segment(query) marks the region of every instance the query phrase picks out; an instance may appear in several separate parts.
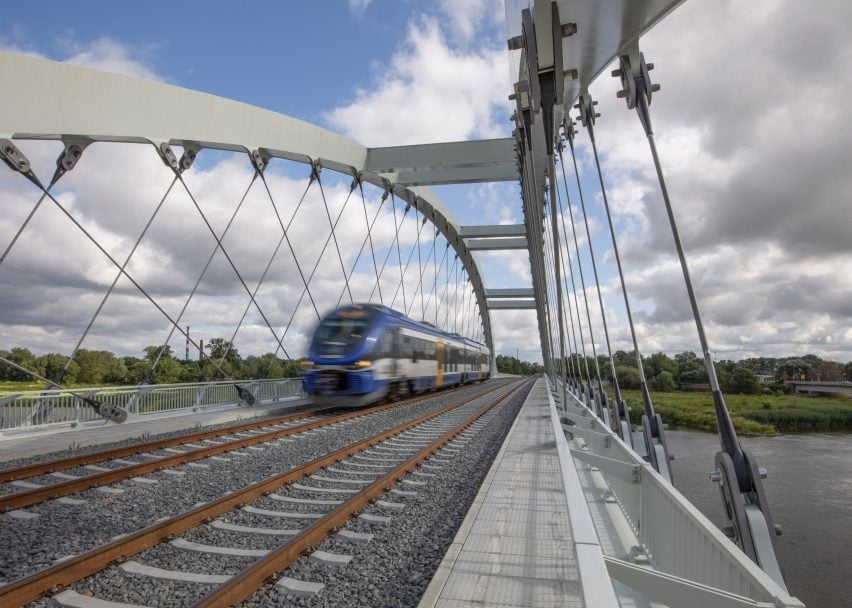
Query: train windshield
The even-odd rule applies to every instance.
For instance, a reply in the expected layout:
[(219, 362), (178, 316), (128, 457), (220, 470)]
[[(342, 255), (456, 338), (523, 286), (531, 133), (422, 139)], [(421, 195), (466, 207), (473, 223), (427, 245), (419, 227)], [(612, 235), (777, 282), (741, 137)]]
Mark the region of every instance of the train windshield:
[(334, 313), (323, 320), (317, 330), (313, 340), (312, 349), (317, 357), (324, 358), (341, 358), (351, 354), (355, 347), (362, 342), (373, 320), (373, 315), (371, 311), (360, 309), (346, 309)]

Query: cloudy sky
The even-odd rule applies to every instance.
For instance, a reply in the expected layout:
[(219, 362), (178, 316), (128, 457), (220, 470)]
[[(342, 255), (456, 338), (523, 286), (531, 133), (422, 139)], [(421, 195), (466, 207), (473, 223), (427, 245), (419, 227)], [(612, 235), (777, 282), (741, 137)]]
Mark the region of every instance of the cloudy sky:
[[(846, 362), (852, 358), (852, 208), (852, 129), (843, 109), (852, 89), (851, 9), (843, 2), (754, 1), (688, 0), (639, 43), (663, 88), (651, 105), (657, 138), (711, 346), (718, 359), (812, 353)], [(334, 129), (371, 147), (508, 136), (510, 71), (505, 45), (505, 12), (501, 2), (465, 0), (429, 3), (383, 0), (352, 0), (334, 3), (273, 3), (249, 12), (226, 2), (186, 2), (161, 8), (129, 4), (116, 14), (111, 3), (92, 1), (81, 6), (16, 4), (0, 27), (0, 48), (176, 84), (249, 103)], [(254, 179), (244, 156), (205, 152), (181, 185), (152, 152), (140, 146), (95, 144), (56, 188), (57, 200), (121, 265), (161, 200), (163, 205), (127, 265), (128, 274), (173, 318), (193, 327), (193, 338), (232, 337), (243, 354), (275, 350), (277, 343), (265, 321), (280, 333), (291, 324), (283, 344), (293, 356), (300, 356), (315, 316), (311, 296), (323, 312), (346, 290), (335, 247), (342, 249), (356, 300), (370, 298), (374, 271), (369, 249), (354, 263), (366, 235), (364, 215), (379, 217), (373, 235), (379, 267), (388, 250), (392, 252), (382, 282), (385, 299), (417, 316), (435, 317), (433, 283), (443, 302), (438, 324), (475, 326), (466, 310), (457, 321), (441, 318), (456, 294), (452, 256), (442, 263), (445, 244), (421, 227), (410, 211), (402, 228), (403, 261), (413, 251), (404, 306), (394, 245), (394, 212), (373, 188), (349, 196), (349, 180), (324, 171), (322, 192), (313, 184), (294, 216), (307, 184), (306, 168), (295, 163), (273, 162), (265, 184)], [(597, 134), (643, 353), (699, 349), (648, 149), (636, 117), (615, 96), (617, 84), (606, 72), (590, 93), (600, 101)], [(46, 201), (0, 267), (0, 349), (21, 345), (39, 352), (72, 351), (116, 276), (116, 268), (51, 201)], [(169, 334), (170, 322), (125, 278), (119, 279), (82, 346), (139, 355), (143, 346), (169, 340), (182, 353), (183, 337)], [(613, 347), (629, 349), (629, 338), (586, 136), (580, 134), (578, 152)], [(516, 223), (522, 219), (517, 183), (435, 188), (463, 223)], [(492, 314), (497, 352), (540, 360), (533, 313), (497, 311)], [(0, 173), (0, 245), (4, 250), (39, 197), (30, 184), (6, 171)], [(529, 271), (524, 254), (492, 253), (479, 256), (488, 287), (529, 286)], [(50, 175), (59, 148), (52, 142), (22, 142), (38, 173)], [(329, 243), (325, 203), (344, 226), (359, 226)], [(292, 260), (295, 255), (307, 275), (324, 248), (308, 298)], [(194, 202), (219, 236), (234, 219), (222, 240), (231, 260), (220, 253)], [(595, 340), (601, 352), (600, 311), (592, 306)], [(584, 272), (590, 276), (587, 242), (582, 236)], [(294, 224), (283, 242), (278, 218)], [(253, 307), (247, 296), (263, 278)], [(196, 293), (181, 312), (200, 275)]]

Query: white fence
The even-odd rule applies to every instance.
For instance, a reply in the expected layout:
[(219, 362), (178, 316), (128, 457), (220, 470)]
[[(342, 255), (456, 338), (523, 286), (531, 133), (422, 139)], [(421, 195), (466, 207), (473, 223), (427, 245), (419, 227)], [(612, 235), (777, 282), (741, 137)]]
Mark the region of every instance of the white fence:
[[(93, 402), (102, 402), (125, 409), (131, 415), (146, 415), (234, 404), (250, 405), (246, 400), (252, 397), (255, 403), (268, 402), (304, 397), (300, 378), (270, 380), (209, 382), (205, 383), (172, 384), (14, 392), (0, 392), (0, 432), (27, 431), (54, 425), (75, 425), (103, 419), (92, 406)], [(237, 386), (247, 392), (240, 396)]]
[[(617, 521), (597, 525), (598, 534), (612, 536), (600, 545), (608, 548), (605, 559), (610, 576), (644, 595), (647, 599), (672, 606), (711, 607), (761, 606), (802, 608), (801, 602), (793, 597), (752, 561), (695, 507), (610, 429), (568, 389), (565, 402), (561, 404), (563, 389), (558, 380), (549, 379), (552, 395), (577, 468), (581, 475), (582, 490), (587, 498), (593, 497), (598, 504), (589, 506), (598, 513), (612, 515), (614, 506), (618, 505)], [(622, 530), (620, 534), (611, 534), (616, 529)]]

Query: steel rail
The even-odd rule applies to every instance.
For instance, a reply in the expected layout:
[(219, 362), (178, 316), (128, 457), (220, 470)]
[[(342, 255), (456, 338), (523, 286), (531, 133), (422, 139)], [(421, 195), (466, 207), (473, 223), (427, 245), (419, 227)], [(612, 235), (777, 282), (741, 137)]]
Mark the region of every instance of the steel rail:
[(0, 606), (17, 606), (31, 602), (49, 593), (58, 593), (69, 585), (94, 574), (114, 563), (122, 563), (131, 557), (165, 540), (169, 540), (184, 532), (275, 491), (286, 484), (294, 482), (323, 468), (340, 461), (383, 441), (506, 386), (506, 382), (449, 405), (325, 455), (299, 467), (253, 483), (241, 490), (231, 493), (170, 518), (150, 525), (144, 528), (45, 569), (11, 582), (0, 588)]
[(470, 415), (465, 420), (413, 455), (330, 512), (306, 528), (276, 549), (260, 558), (256, 562), (215, 589), (193, 605), (194, 608), (230, 607), (241, 603), (261, 588), (272, 578), (292, 564), (304, 553), (314, 547), (336, 529), (345, 524), (349, 518), (361, 511), (373, 500), (397, 483), (423, 461), (436, 452), (485, 414), (530, 383), (526, 381), (513, 389), (507, 391), (487, 405)]
[[(195, 449), (185, 453), (161, 457), (156, 460), (126, 466), (62, 482), (11, 494), (0, 497), (0, 512), (23, 508), (51, 499), (69, 495), (134, 477), (237, 450), (253, 445), (308, 431), (374, 413), (403, 406), (429, 397), (419, 396), (409, 400), (382, 405), (367, 409), (358, 409), (341, 415), (287, 428), (268, 432), (218, 445)], [(202, 440), (196, 437), (185, 436), (178, 438), (184, 443)], [(256, 422), (254, 426), (270, 426), (268, 421), (265, 425)], [(220, 435), (232, 434), (236, 431), (230, 430)]]
[(273, 418), (266, 418), (261, 421), (246, 422), (231, 426), (136, 444), (53, 460), (0, 471), (0, 482), (5, 482), (23, 479), (122, 457), (193, 442), (282, 423), (313, 415), (323, 415), (339, 408), (328, 408), (301, 412)]

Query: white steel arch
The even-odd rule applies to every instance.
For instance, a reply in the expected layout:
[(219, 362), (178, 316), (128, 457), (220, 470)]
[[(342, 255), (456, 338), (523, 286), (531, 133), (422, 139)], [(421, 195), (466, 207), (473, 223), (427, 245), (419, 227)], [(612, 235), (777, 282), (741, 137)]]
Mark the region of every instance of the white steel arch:
[(406, 186), (397, 183), (398, 173), (376, 171), (369, 163), (370, 149), (349, 138), (300, 120), (247, 104), (175, 86), (9, 52), (0, 51), (0, 80), (15, 84), (14, 93), (0, 98), (0, 138), (21, 139), (61, 140), (66, 143), (109, 142), (149, 143), (158, 148), (164, 144), (198, 149), (205, 148), (234, 151), (313, 164), (346, 173), (387, 190), (414, 207), (434, 225), (454, 248), (471, 281), (480, 313), (486, 344), (494, 352), (491, 324), (482, 277), (472, 254), (460, 234), (460, 226), (454, 215), (432, 190), (425, 186)]

